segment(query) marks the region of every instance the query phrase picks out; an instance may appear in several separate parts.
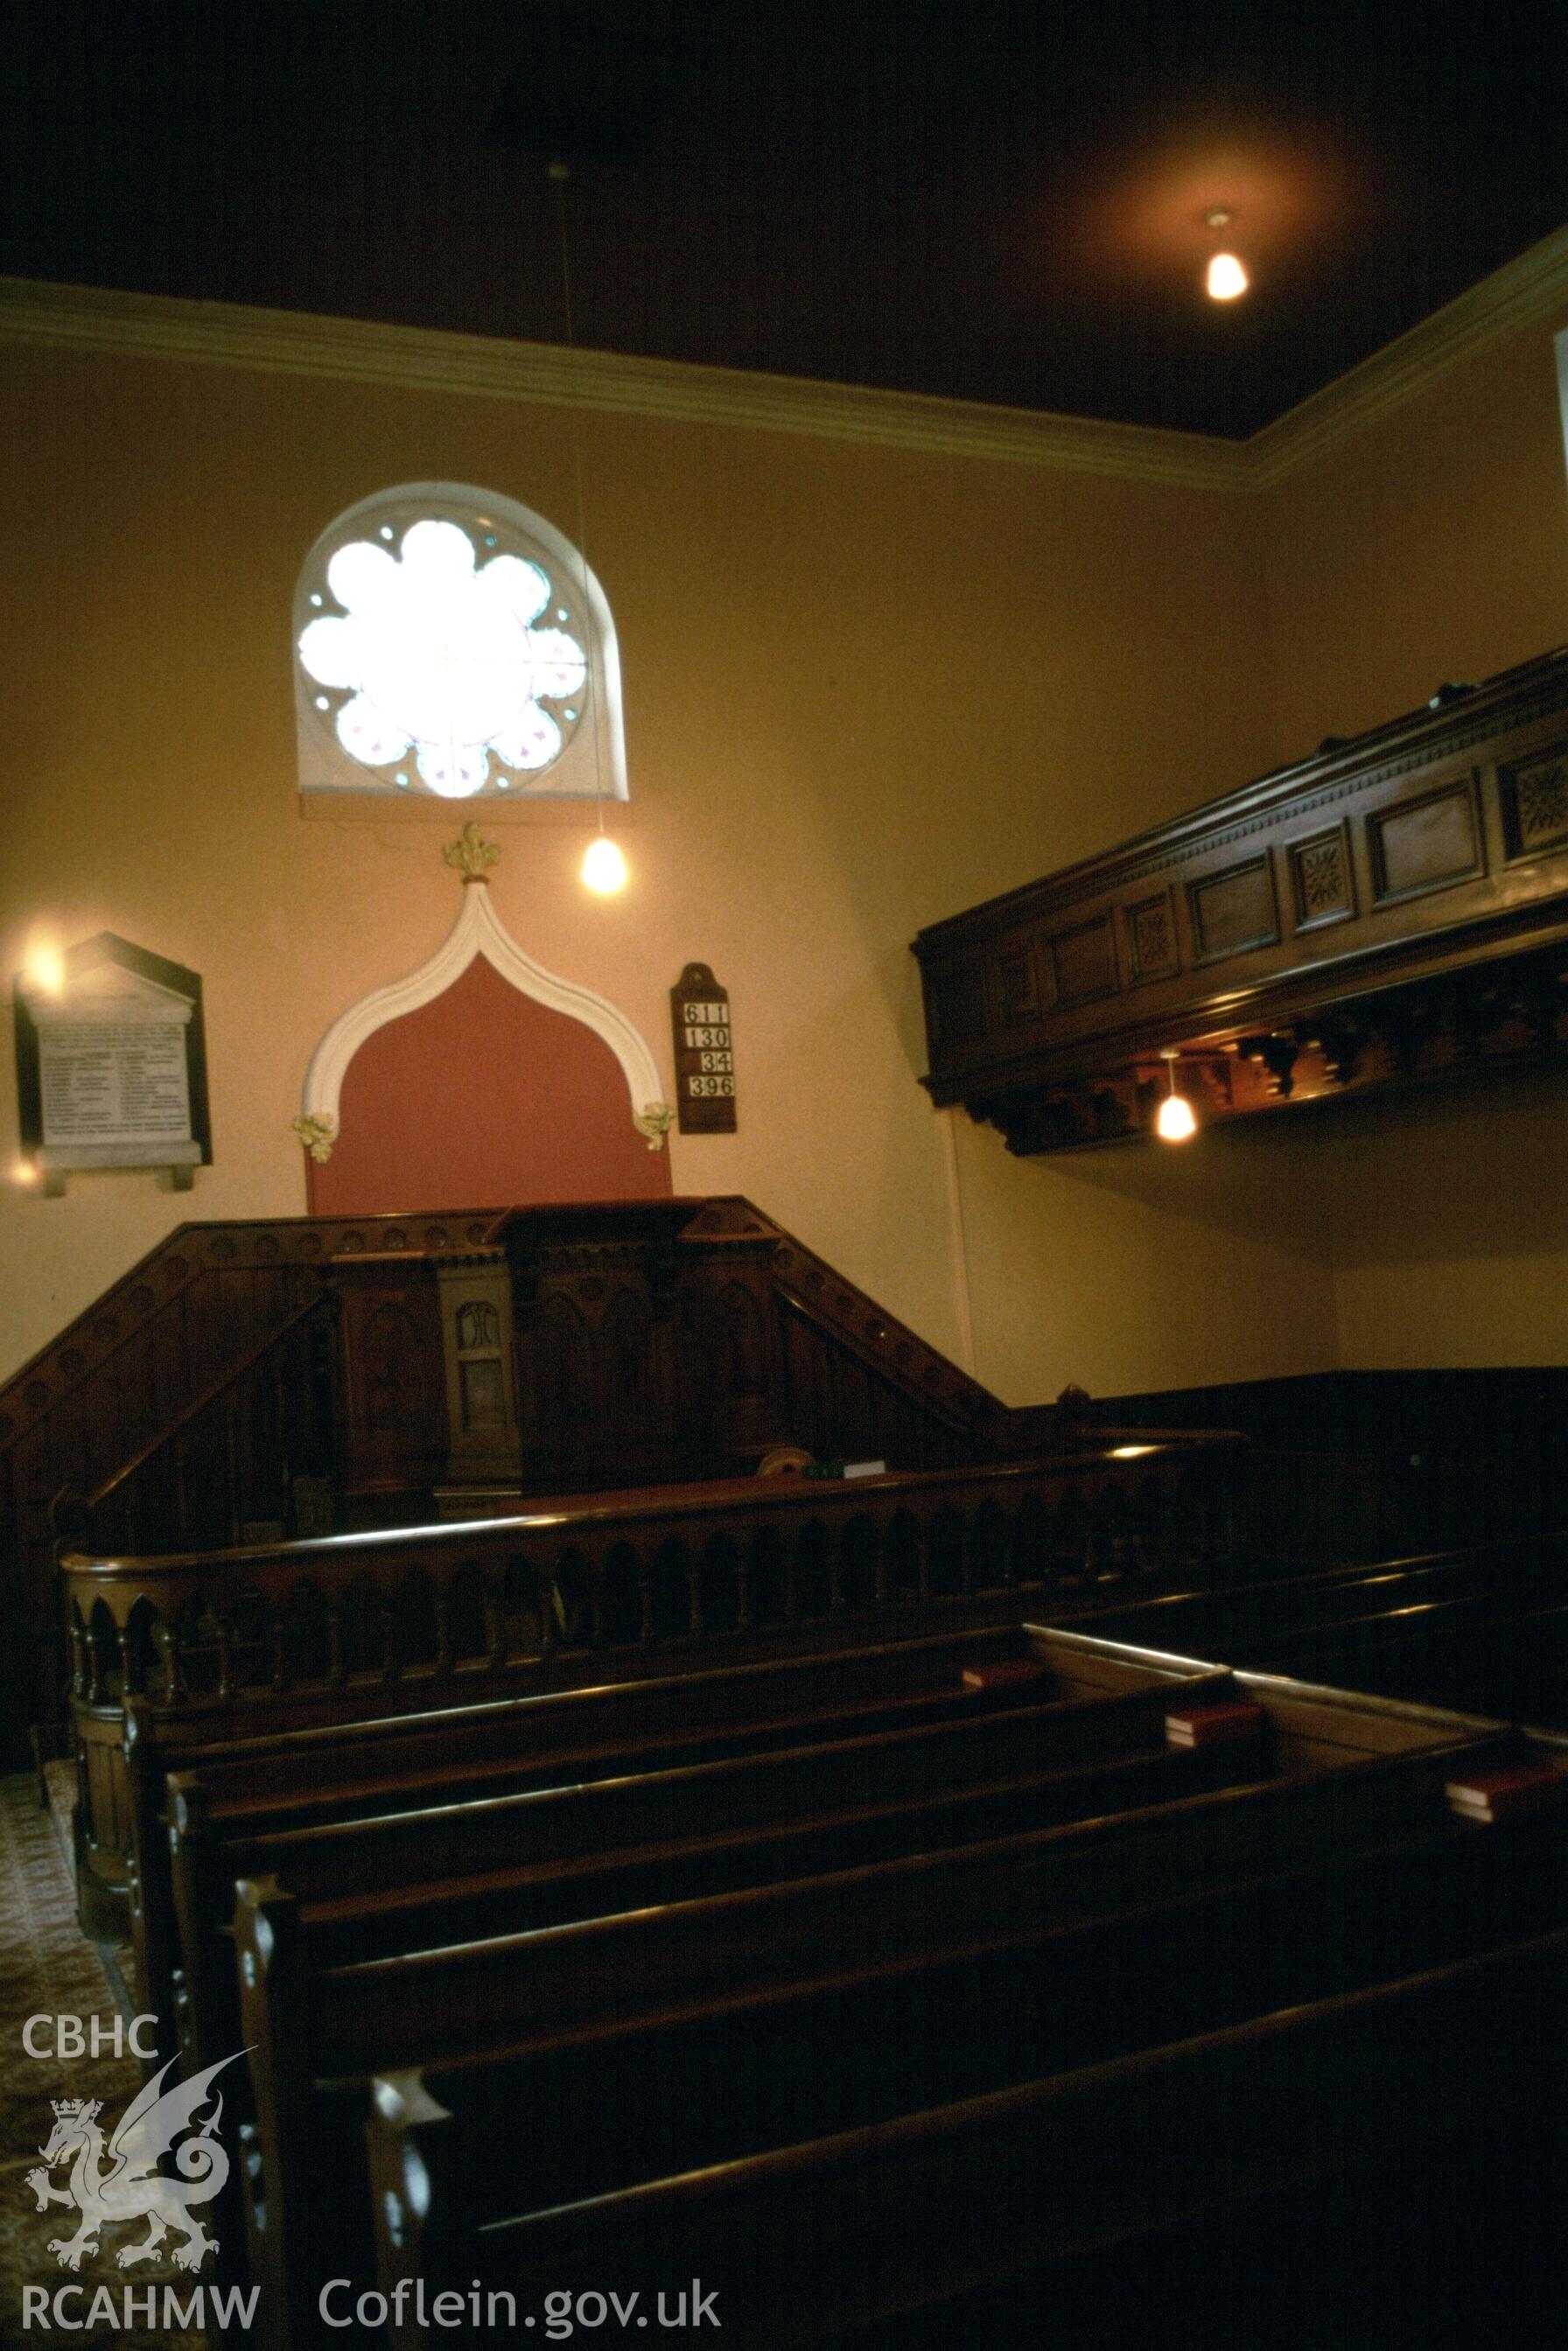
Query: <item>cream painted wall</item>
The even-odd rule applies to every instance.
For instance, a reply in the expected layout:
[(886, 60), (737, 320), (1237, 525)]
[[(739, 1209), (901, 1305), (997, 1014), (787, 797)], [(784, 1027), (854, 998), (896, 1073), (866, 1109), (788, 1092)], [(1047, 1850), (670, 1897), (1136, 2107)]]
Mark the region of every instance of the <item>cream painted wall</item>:
[(1494, 1073), (1435, 1095), (1354, 1106), (1323, 1165), (1322, 1216), (1336, 1265), (1340, 1355), (1347, 1368), (1448, 1367), (1478, 1364), (1561, 1364), (1568, 1361), (1568, 1071)]
[(1552, 336), (1565, 313), (1464, 360), (1418, 395), (1296, 469), (1266, 496), (1266, 575), (1274, 643), (1272, 759), (1281, 762), (1308, 754), (1325, 733), (1352, 733), (1418, 705), (1445, 680), (1480, 679), (1568, 640), (1568, 495)]
[[(588, 549), (615, 606), (626, 676), (633, 885), (622, 901), (593, 902), (575, 883), (582, 829), (490, 822), (506, 852), (493, 886), (501, 916), (532, 955), (622, 1004), (667, 1069), (666, 988), (685, 960), (705, 957), (730, 987), (737, 1031), (740, 1134), (672, 1144), (677, 1189), (747, 1191), (938, 1346), (962, 1353), (959, 1295), (967, 1275), (978, 1375), (1014, 1403), (1041, 1399), (1072, 1378), (1101, 1393), (1355, 1365), (1556, 1360), (1568, 1234), (1520, 1205), (1555, 1195), (1563, 1095), (1535, 1081), (1330, 1119), (1202, 1137), (1186, 1153), (1110, 1152), (1026, 1165), (958, 1115), (952, 1138), (967, 1249), (957, 1255), (942, 1126), (917, 1084), (925, 1047), (910, 938), (922, 924), (1073, 859), (1419, 699), (1443, 676), (1487, 674), (1568, 636), (1568, 517), (1548, 326), (1478, 357), (1256, 497), (737, 428), (584, 414)], [(548, 407), (114, 356), (12, 350), (6, 362), (26, 432), (0, 446), (12, 757), (0, 912), (7, 971), (40, 935), (65, 944), (106, 926), (197, 967), (205, 979), (217, 1164), (183, 1197), (136, 1174), (76, 1179), (64, 1203), (0, 1186), (1, 1370), (13, 1368), (182, 1217), (299, 1212), (304, 1183), (288, 1125), (311, 1045), (348, 1001), (424, 959), (452, 921), (456, 892), (437, 854), (456, 822), (303, 821), (295, 799), (287, 616), (298, 562), (327, 519), (377, 486), (435, 475), (494, 484), (576, 535), (570, 417)], [(1496, 1169), (1518, 1171), (1501, 1238)], [(0, 1113), (16, 1134), (8, 1055)]]
[[(1275, 643), (1273, 761), (1301, 756), (1326, 732), (1352, 732), (1418, 705), (1445, 679), (1479, 679), (1568, 641), (1568, 492), (1552, 340), (1560, 317), (1465, 361), (1416, 399), (1298, 471), (1270, 496), (1266, 531), (1268, 593)], [(1313, 1189), (1334, 1257), (1339, 1363), (1349, 1369), (1561, 1363), (1568, 1359), (1567, 1086), (1539, 1073), (1343, 1112), (1301, 1134), (1301, 1180)]]
[[(583, 829), (495, 822), (497, 912), (530, 954), (620, 1003), (668, 1068), (667, 988), (686, 959), (707, 959), (730, 988), (737, 1029), (740, 1134), (672, 1145), (677, 1189), (746, 1191), (941, 1347), (957, 1350), (956, 1274), (941, 1125), (916, 1081), (925, 1059), (912, 937), (918, 926), (1239, 781), (1263, 763), (1267, 735), (1257, 508), (1243, 498), (757, 431), (585, 414), (588, 550), (616, 611), (626, 683), (633, 884), (621, 901), (591, 901), (574, 880)], [(298, 1213), (305, 1205), (299, 1154), (287, 1130), (311, 1046), (347, 1002), (424, 959), (453, 920), (457, 892), (438, 854), (457, 823), (301, 820), (294, 789), (287, 618), (297, 565), (329, 518), (377, 486), (434, 475), (495, 485), (576, 535), (570, 419), (550, 408), (122, 357), (11, 350), (14, 413), (29, 420), (0, 447), (11, 739), (0, 935), (8, 972), (39, 936), (65, 945), (108, 926), (204, 976), (216, 1160), (189, 1196), (170, 1196), (144, 1173), (74, 1179), (63, 1202), (0, 1186), (5, 1370), (14, 1367), (183, 1217)], [(1057, 1172), (1014, 1167), (992, 1135), (963, 1138), (982, 1377), (1025, 1401), (1079, 1375), (1144, 1386), (1188, 1375), (1191, 1321), (1134, 1311), (1112, 1346), (1107, 1298), (1145, 1298), (1166, 1252), (1194, 1253), (1181, 1290), (1218, 1376), (1260, 1357), (1258, 1306), (1290, 1290), (1285, 1234), (1251, 1242), (1228, 1290), (1223, 1227)], [(1317, 1331), (1278, 1343), (1294, 1369), (1322, 1359)], [(0, 1119), (16, 1134), (8, 1055)], [(1070, 1311), (1051, 1307), (1068, 1267), (1076, 1286)]]
[(1301, 1200), (1295, 1143), (1280, 1123), (1202, 1134), (1180, 1152), (1112, 1148), (1052, 1158), (1012, 1159), (998, 1138), (959, 1117), (958, 1141), (977, 1349), (991, 1382), (1010, 1403), (1040, 1400), (1072, 1381), (1099, 1395), (1280, 1376), (1333, 1368), (1335, 1361), (1334, 1279), (1320, 1222)]

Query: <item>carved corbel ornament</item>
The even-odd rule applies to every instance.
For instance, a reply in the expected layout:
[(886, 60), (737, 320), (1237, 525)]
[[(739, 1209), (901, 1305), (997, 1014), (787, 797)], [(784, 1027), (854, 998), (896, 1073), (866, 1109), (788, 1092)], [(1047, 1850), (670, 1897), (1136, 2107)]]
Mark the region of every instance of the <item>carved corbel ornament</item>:
[(1407, 1000), (1396, 1000), (1380, 1008), (1379, 1028), (1388, 1054), (1398, 1075), (1407, 1078), (1416, 1076), (1422, 1053), (1435, 1027), (1429, 1002), (1422, 997), (1413, 997)]
[(1095, 1089), (1090, 1097), (1089, 1107), (1093, 1138), (1097, 1141), (1122, 1139), (1135, 1132), (1135, 1122), (1131, 1111), (1113, 1082), (1108, 1082)]
[(443, 847), (443, 860), (449, 867), (462, 875), (465, 883), (485, 881), (488, 871), (499, 862), (501, 852), (499, 845), (482, 840), (476, 822), (469, 820), (464, 824), (460, 839)]
[(312, 1113), (300, 1113), (291, 1121), (291, 1131), (314, 1161), (324, 1165), (329, 1160), (337, 1135), (336, 1121), (329, 1117)]
[(1239, 1049), (1245, 1058), (1261, 1064), (1268, 1074), (1270, 1091), (1278, 1099), (1290, 1100), (1294, 1089), (1293, 1070), (1300, 1050), (1298, 1040), (1293, 1032), (1244, 1038)]
[(646, 1138), (648, 1149), (652, 1152), (661, 1151), (674, 1117), (673, 1107), (665, 1102), (646, 1102), (641, 1114), (633, 1113), (632, 1123), (636, 1131)]
[(1481, 1058), (1486, 1039), (1500, 1029), (1513, 1016), (1529, 1020), (1521, 1007), (1509, 1004), (1501, 988), (1458, 984), (1449, 991), (1446, 1023), (1453, 1032), (1456, 1058), (1462, 1061), (1475, 1061)]
[(1347, 1085), (1354, 1078), (1368, 1040), (1358, 1025), (1349, 1020), (1326, 1019), (1316, 1023), (1317, 1040), (1328, 1076), (1338, 1087)]

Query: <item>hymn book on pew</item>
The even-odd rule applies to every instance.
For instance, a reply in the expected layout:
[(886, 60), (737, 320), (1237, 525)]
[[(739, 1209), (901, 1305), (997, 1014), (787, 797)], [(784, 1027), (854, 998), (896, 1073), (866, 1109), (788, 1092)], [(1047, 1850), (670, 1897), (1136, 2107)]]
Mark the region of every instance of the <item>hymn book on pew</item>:
[(1046, 1676), (1048, 1668), (1040, 1659), (1031, 1656), (1000, 1660), (964, 1668), (962, 1678), (963, 1687), (967, 1689), (979, 1691), (1037, 1681)]
[(1217, 1701), (1211, 1704), (1197, 1705), (1166, 1714), (1165, 1728), (1167, 1744), (1180, 1748), (1200, 1748), (1228, 1740), (1247, 1739), (1260, 1734), (1264, 1727), (1264, 1710), (1258, 1705), (1240, 1701)]
[(1451, 1809), (1459, 1816), (1488, 1823), (1561, 1800), (1565, 1778), (1549, 1764), (1533, 1762), (1476, 1774), (1463, 1781), (1447, 1782), (1446, 1792)]

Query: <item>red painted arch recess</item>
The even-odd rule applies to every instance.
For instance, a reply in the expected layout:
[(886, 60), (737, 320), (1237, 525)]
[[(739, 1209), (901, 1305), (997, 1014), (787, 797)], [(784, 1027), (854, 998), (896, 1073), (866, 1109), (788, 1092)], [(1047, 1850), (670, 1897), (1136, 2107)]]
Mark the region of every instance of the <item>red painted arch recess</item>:
[(633, 1109), (624, 1072), (608, 1044), (582, 1023), (540, 1005), (513, 987), (477, 956), (456, 981), (434, 1001), (381, 1028), (356, 1052), (342, 1081), (337, 1144), (325, 1165), (307, 1160), (310, 1213), (330, 1215), (463, 1208), (477, 1202), (668, 1197), (672, 1190), (668, 1149), (651, 1150), (632, 1124)]

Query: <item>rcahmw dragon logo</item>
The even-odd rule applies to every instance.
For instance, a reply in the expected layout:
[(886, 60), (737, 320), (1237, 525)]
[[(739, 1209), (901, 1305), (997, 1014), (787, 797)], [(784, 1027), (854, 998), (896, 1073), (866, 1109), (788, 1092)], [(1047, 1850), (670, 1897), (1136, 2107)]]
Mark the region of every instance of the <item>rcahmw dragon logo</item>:
[[(222, 2117), (223, 2099), (210, 2085), (232, 2055), (164, 2093), (160, 2090), (172, 2059), (137, 2095), (107, 2143), (98, 2121), (100, 2102), (53, 2101), (54, 2128), (41, 2153), (44, 2162), (26, 2174), (40, 2213), (53, 2203), (78, 2210), (82, 2219), (75, 2235), (48, 2241), (62, 2267), (78, 2271), (85, 2256), (96, 2255), (102, 2228), (149, 2220), (149, 2236), (119, 2251), (121, 2269), (157, 2256), (172, 2228), (185, 2240), (172, 2248), (172, 2259), (178, 2268), (194, 2272), (218, 2245), (190, 2209), (212, 2201), (223, 2189), (230, 2170), (228, 2154), (214, 2135)], [(160, 2158), (170, 2152), (188, 2185), (168, 2180), (158, 2169)], [(49, 2170), (69, 2162), (72, 2166), (67, 2189), (52, 2186)], [(210, 2101), (214, 2111), (199, 2123), (193, 2117)]]

